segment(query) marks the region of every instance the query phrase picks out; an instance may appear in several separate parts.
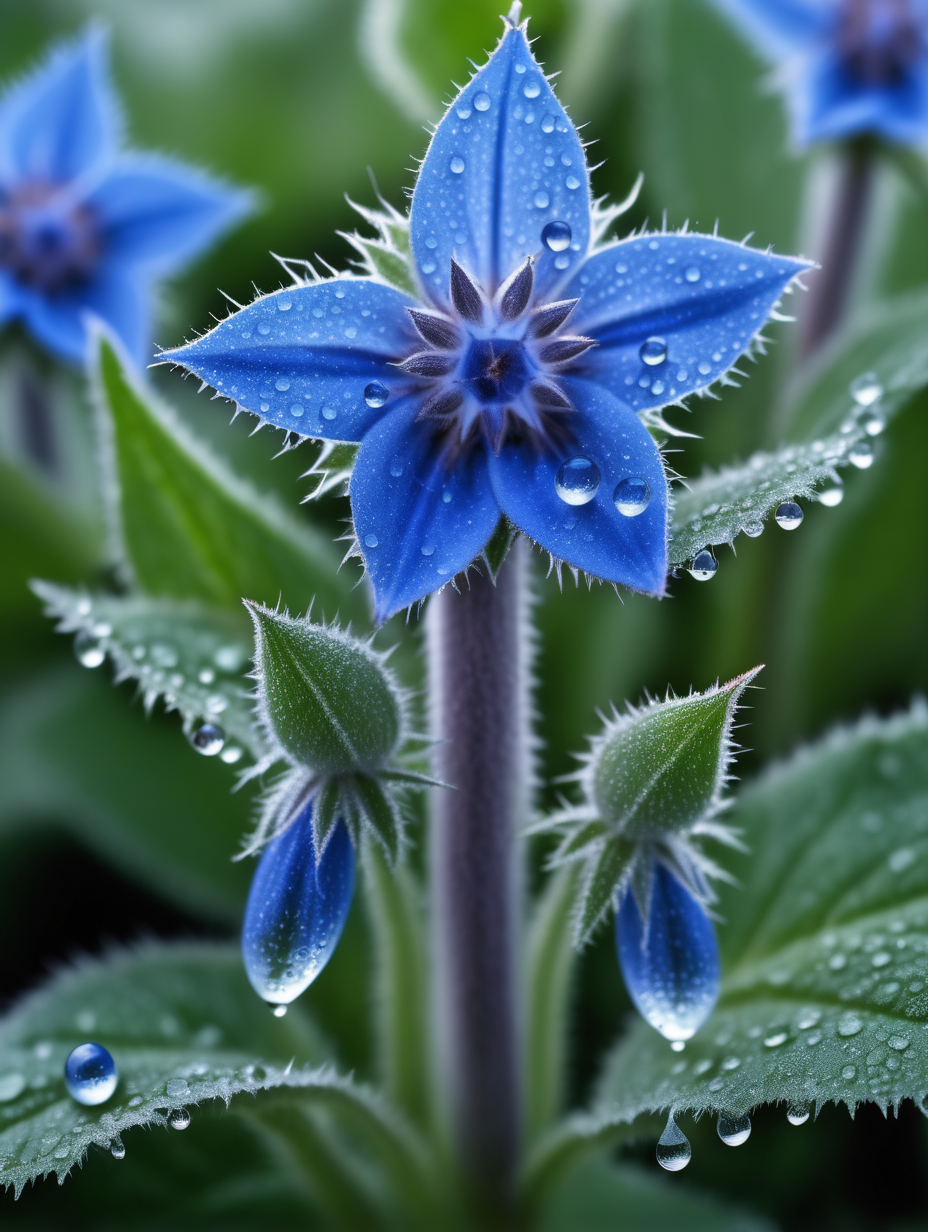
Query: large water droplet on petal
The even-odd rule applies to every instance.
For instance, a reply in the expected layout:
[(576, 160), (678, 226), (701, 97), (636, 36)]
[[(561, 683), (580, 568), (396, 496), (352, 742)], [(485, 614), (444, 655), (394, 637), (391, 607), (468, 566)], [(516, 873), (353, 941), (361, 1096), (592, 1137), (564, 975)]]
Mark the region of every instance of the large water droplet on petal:
[(649, 366), (656, 366), (664, 363), (667, 357), (668, 349), (666, 341), (659, 337), (650, 337), (639, 347), (639, 355), (643, 363)]
[(794, 530), (802, 523), (804, 515), (802, 509), (797, 503), (791, 501), (780, 503), (775, 512), (775, 520), (780, 527), (786, 530)]
[(385, 386), (379, 382), (374, 381), (366, 386), (364, 392), (364, 399), (367, 406), (373, 409), (379, 409), (385, 405), (389, 397), (389, 392)]
[(601, 475), (598, 465), (585, 455), (576, 455), (563, 462), (556, 475), (555, 487), (558, 497), (568, 505), (579, 506), (587, 504), (595, 497), (601, 482)]
[(632, 476), (621, 480), (614, 490), (613, 501), (619, 513), (627, 517), (636, 517), (645, 511), (651, 499), (651, 489), (644, 477)]
[(718, 563), (711, 551), (707, 548), (697, 553), (688, 570), (692, 577), (700, 581), (710, 580), (718, 570)]
[(112, 1055), (99, 1044), (88, 1042), (78, 1046), (68, 1055), (64, 1072), (66, 1088), (71, 1097), (82, 1105), (91, 1106), (102, 1104), (112, 1096), (118, 1083), (118, 1072)]
[(537, 98), (541, 91), (541, 86), (539, 80), (535, 77), (530, 77), (525, 82), (523, 88), (523, 93), (525, 97), (530, 99)]
[(742, 1145), (749, 1137), (751, 1133), (751, 1122), (748, 1114), (738, 1115), (723, 1113), (718, 1116), (717, 1131), (720, 1138), (726, 1145), (734, 1147)]
[(555, 220), (546, 224), (541, 233), (543, 243), (552, 252), (562, 252), (568, 248), (572, 239), (572, 230), (566, 222)]
[(711, 1012), (718, 995), (720, 972), (718, 949), (713, 925), (702, 906), (676, 876), (660, 861), (655, 861), (652, 872), (649, 917), (646, 928), (634, 894), (627, 890), (616, 916), (616, 937), (620, 963), (628, 991), (642, 1016), (668, 1040), (687, 1040), (696, 1032)]
[(458, 175), (464, 172), (465, 166), (465, 161), (461, 156), (455, 155), (450, 161), (450, 169), (453, 173)]
[(245, 969), (254, 988), (263, 999), (274, 1004), (289, 1004), (310, 985), (331, 957), (345, 924), (354, 888), (354, 851), (344, 822), (338, 822), (317, 864), (313, 839), (313, 805), (311, 801), (287, 829), (273, 839), (262, 854), (249, 891), (242, 934), (242, 946)]
[(702, 274), (697, 266), (690, 266), (685, 270), (684, 275), (685, 280), (690, 283), (695, 283), (699, 281)]
[(690, 1161), (692, 1154), (691, 1146), (687, 1138), (676, 1125), (672, 1113), (669, 1113), (666, 1126), (659, 1140), (656, 1150), (656, 1158), (661, 1167), (669, 1171), (679, 1171), (686, 1167)]

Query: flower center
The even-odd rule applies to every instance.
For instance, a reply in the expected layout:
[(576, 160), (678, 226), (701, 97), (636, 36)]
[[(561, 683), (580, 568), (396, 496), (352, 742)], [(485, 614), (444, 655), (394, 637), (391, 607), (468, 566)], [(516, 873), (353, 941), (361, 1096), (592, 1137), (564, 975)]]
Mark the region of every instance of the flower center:
[(92, 274), (99, 256), (99, 233), (95, 217), (87, 207), (68, 203), (54, 186), (38, 182), (24, 184), (0, 201), (0, 268), (6, 268), (20, 283), (45, 293), (60, 292), (86, 279)]
[(511, 338), (472, 338), (466, 351), (461, 370), (461, 381), (481, 404), (492, 404), (510, 400), (521, 394), (531, 375), (525, 348), (520, 340)]
[(863, 86), (895, 86), (904, 81), (922, 50), (922, 41), (917, 20), (911, 12), (909, 0), (845, 0), (838, 31), (839, 49), (847, 75)]

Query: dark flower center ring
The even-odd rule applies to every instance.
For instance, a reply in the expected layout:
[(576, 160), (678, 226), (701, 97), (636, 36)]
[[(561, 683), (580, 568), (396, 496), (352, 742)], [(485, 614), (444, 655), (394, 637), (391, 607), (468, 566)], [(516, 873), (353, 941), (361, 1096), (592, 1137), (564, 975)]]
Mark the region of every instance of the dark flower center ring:
[(100, 239), (97, 221), (92, 211), (85, 206), (69, 202), (63, 193), (53, 185), (33, 181), (23, 184), (0, 200), (0, 268), (5, 268), (22, 284), (47, 294), (63, 291), (86, 280), (93, 272), (100, 256)]

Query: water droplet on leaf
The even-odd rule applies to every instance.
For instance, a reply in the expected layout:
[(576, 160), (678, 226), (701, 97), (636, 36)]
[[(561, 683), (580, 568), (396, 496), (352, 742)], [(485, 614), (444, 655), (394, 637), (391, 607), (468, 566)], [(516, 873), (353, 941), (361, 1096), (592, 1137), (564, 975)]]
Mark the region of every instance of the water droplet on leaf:
[(817, 493), (817, 498), (819, 502), (827, 507), (832, 508), (838, 506), (842, 501), (844, 497), (844, 488), (842, 483), (836, 483), (832, 481)]
[(876, 374), (872, 372), (868, 372), (859, 376), (850, 384), (849, 391), (855, 402), (862, 407), (868, 407), (880, 399), (883, 394), (883, 388)]
[(688, 570), (692, 577), (700, 581), (710, 580), (718, 570), (718, 563), (711, 551), (707, 547), (697, 554)]
[(661, 1167), (666, 1170), (674, 1172), (682, 1170), (690, 1161), (692, 1154), (691, 1146), (687, 1138), (676, 1125), (672, 1114), (670, 1112), (666, 1126), (659, 1140), (656, 1150), (656, 1158)]
[(73, 646), (75, 655), (79, 663), (84, 667), (93, 669), (102, 665), (106, 657), (106, 652), (92, 636), (86, 630), (81, 630), (75, 636)]
[(788, 1038), (787, 1032), (778, 1032), (764, 1039), (764, 1046), (768, 1048), (775, 1048), (781, 1046)]
[(124, 1159), (126, 1154), (126, 1149), (120, 1138), (117, 1137), (112, 1143), (110, 1148), (110, 1152), (113, 1158), (118, 1161)]
[(173, 1111), (170, 1115), (169, 1120), (172, 1127), (176, 1130), (184, 1130), (191, 1124), (191, 1116), (188, 1110), (183, 1108)]
[(810, 1109), (808, 1106), (796, 1105), (790, 1105), (787, 1112), (787, 1119), (789, 1123), (794, 1126), (801, 1126), (809, 1120), (810, 1114)]
[(79, 1045), (68, 1055), (64, 1072), (66, 1088), (73, 1099), (82, 1105), (91, 1106), (102, 1104), (112, 1096), (118, 1083), (118, 1072), (113, 1058), (109, 1052), (99, 1044), (90, 1042)]
[(193, 747), (204, 756), (214, 756), (222, 750), (225, 742), (225, 733), (219, 725), (209, 722), (203, 722), (193, 729), (190, 739)]
[(723, 1113), (718, 1116), (717, 1129), (719, 1137), (726, 1145), (734, 1147), (741, 1146), (751, 1135), (751, 1122), (749, 1116), (745, 1114), (741, 1115)]
[(848, 458), (852, 465), (859, 469), (867, 469), (871, 466), (874, 459), (872, 447), (865, 441), (861, 441), (852, 446), (848, 454)]
[(804, 515), (800, 506), (794, 502), (782, 502), (777, 508), (775, 514), (775, 520), (780, 527), (785, 530), (794, 530), (802, 523)]

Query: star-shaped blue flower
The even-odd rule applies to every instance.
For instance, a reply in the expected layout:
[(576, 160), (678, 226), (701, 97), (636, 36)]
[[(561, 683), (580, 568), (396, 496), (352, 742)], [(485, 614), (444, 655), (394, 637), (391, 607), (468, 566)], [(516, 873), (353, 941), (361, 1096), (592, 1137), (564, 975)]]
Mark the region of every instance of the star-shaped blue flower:
[(894, 143), (921, 144), (928, 136), (928, 3), (924, 0), (716, 0), (716, 4), (740, 26), (765, 58), (779, 65), (781, 82), (791, 111), (794, 139), (801, 148), (814, 142), (873, 134)]
[(717, 381), (748, 347), (787, 284), (807, 266), (710, 236), (658, 233), (601, 244), (604, 216), (592, 209), (584, 146), (532, 54), (515, 5), (496, 51), (455, 99), (439, 125), (420, 169), (411, 204), (408, 235), (421, 293), (416, 299), (373, 277), (341, 277), (302, 283), (259, 298), (201, 338), (164, 354), (270, 425), (330, 441), (361, 442), (349, 485), (355, 532), (375, 593), (378, 621), (417, 602), (464, 570), (484, 549), (502, 514), (555, 558), (596, 577), (655, 595), (663, 594), (667, 569), (668, 488), (659, 450), (641, 416)]
[(8, 90), (0, 100), (0, 326), (19, 318), (38, 341), (65, 361), (81, 363), (85, 353), (85, 317), (90, 312), (108, 323), (140, 363), (150, 358), (151, 284), (155, 278), (174, 272), (250, 209), (250, 194), (228, 187), (187, 166), (156, 155), (120, 151), (120, 107), (108, 77), (106, 33), (93, 27), (78, 42), (57, 48), (42, 66)]

